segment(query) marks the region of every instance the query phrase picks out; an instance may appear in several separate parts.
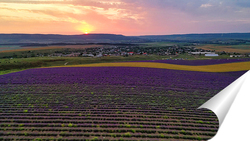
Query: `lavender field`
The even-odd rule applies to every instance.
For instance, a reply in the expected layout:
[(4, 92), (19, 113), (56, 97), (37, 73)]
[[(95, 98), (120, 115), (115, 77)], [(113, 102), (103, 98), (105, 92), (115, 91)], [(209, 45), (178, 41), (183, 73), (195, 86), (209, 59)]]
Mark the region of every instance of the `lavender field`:
[(184, 65), (197, 66), (204, 65), (208, 65), (223, 64), (228, 63), (245, 62), (250, 61), (250, 59), (248, 58), (240, 58), (238, 59), (217, 59), (201, 60), (155, 60), (139, 61), (142, 62), (151, 62), (166, 63), (171, 64)]
[(217, 132), (219, 123), (214, 113), (205, 109), (197, 110), (197, 108), (224, 88), (246, 72), (247, 71), (236, 72), (214, 73), (161, 69), (147, 68), (113, 67), (80, 67), (66, 68), (52, 68), (32, 69), (0, 76), (0, 140), (98, 140), (103, 141), (114, 140), (169, 140), (173, 141), (178, 140), (206, 140), (212, 138)]

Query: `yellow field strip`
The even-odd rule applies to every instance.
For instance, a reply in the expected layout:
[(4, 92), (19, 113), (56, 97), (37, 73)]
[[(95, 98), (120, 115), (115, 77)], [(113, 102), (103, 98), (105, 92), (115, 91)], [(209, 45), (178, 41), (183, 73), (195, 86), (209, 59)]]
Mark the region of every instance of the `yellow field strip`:
[(243, 71), (250, 70), (250, 61), (246, 62), (239, 62), (235, 63), (219, 64), (213, 65), (195, 66), (180, 65), (161, 63), (143, 62), (127, 62), (109, 63), (100, 63), (92, 64), (76, 65), (58, 66), (54, 66), (57, 67), (139, 67), (152, 68), (169, 69), (180, 70), (191, 71), (210, 72), (224, 72)]

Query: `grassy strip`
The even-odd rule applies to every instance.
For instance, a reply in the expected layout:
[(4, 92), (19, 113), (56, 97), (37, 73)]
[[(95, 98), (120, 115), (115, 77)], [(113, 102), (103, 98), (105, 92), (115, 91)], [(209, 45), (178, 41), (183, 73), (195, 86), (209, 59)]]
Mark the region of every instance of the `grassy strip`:
[(0, 75), (9, 74), (10, 73), (19, 72), (27, 69), (12, 69), (14, 70), (10, 70), (0, 71)]

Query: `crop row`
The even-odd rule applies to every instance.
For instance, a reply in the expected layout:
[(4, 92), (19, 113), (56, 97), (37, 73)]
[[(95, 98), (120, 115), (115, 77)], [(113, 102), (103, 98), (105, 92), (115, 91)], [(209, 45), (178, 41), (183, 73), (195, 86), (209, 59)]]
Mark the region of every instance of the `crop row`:
[(131, 138), (136, 138), (140, 139), (147, 138), (155, 139), (159, 138), (170, 139), (176, 139), (183, 140), (181, 139), (196, 140), (204, 140), (209, 139), (209, 136), (198, 135), (192, 136), (183, 134), (175, 133), (171, 134), (173, 135), (157, 134), (159, 135), (149, 134), (133, 134), (128, 132), (126, 133), (107, 134), (105, 133), (101, 134), (95, 133), (65, 133), (67, 132), (55, 133), (46, 132), (40, 133), (25, 133), (19, 132), (13, 133), (9, 132), (8, 134), (1, 134), (0, 132), (0, 135), (5, 136), (8, 138), (8, 136), (16, 136), (19, 138), (28, 138), (28, 137), (32, 138), (37, 137), (41, 137), (41, 136), (49, 138), (53, 137), (57, 137), (58, 135), (62, 137), (72, 137), (76, 138), (87, 137), (92, 137), (90, 136), (103, 138), (105, 137), (118, 138), (122, 137)]
[(61, 125), (57, 127), (55, 126), (52, 128), (48, 126), (43, 127), (38, 125), (39, 126), (33, 126), (24, 128), (24, 126), (14, 127), (7, 127), (0, 129), (2, 131), (30, 131), (32, 132), (37, 131), (42, 132), (46, 131), (57, 132), (61, 132), (65, 131), (70, 132), (98, 132), (117, 133), (122, 133), (126, 132), (137, 133), (151, 133), (149, 134), (158, 133), (175, 134), (179, 134), (177, 133), (181, 132), (181, 134), (191, 134), (208, 135), (215, 134), (216, 131), (215, 128), (207, 129), (205, 130), (206, 132), (203, 130), (193, 132), (193, 130), (183, 130), (185, 129), (179, 130), (177, 129), (173, 127), (174, 128), (170, 128), (162, 130), (160, 130), (162, 129), (157, 127), (154, 129), (145, 128), (142, 126), (139, 128), (116, 128), (108, 127), (100, 125), (94, 126), (92, 125), (88, 127), (84, 127), (84, 128), (77, 126), (73, 125), (71, 125), (75, 127), (61, 127)]
[[(125, 121), (129, 121), (130, 124), (147, 124), (147, 122), (150, 122), (151, 124), (162, 125), (172, 125), (187, 124), (185, 125), (191, 124), (188, 126), (200, 126), (218, 124), (215, 122), (210, 122), (214, 120), (213, 119), (207, 120), (206, 119), (202, 121), (198, 119), (194, 120), (179, 120), (169, 119), (165, 120), (155, 119), (135, 119), (137, 118), (129, 119), (119, 119), (115, 118), (114, 120), (111, 118), (91, 118), (91, 117), (83, 119), (81, 118), (62, 118), (64, 117), (58, 118), (30, 118), (22, 117), (18, 118), (18, 117), (15, 118), (1, 117), (0, 121), (3, 122), (14, 121), (18, 123), (20, 123), (24, 121), (27, 121), (27, 123), (55, 123), (66, 122), (66, 121), (70, 123), (72, 122), (77, 123), (118, 123), (120, 124), (124, 122)], [(197, 125), (195, 124), (199, 123), (199, 125)]]

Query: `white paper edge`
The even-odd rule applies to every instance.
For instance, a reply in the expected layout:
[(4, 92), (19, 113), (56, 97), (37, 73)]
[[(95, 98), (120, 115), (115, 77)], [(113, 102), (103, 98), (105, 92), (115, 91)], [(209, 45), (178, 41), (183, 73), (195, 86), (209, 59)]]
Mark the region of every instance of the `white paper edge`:
[[(246, 90), (250, 88), (250, 85), (247, 85), (250, 83), (250, 71), (248, 71), (239, 78), (224, 89), (205, 103), (198, 108), (199, 109), (204, 108), (212, 110), (217, 116), (219, 120), (219, 129), (216, 136), (213, 139), (216, 137), (218, 138), (217, 135), (223, 132), (225, 134), (221, 136), (220, 137), (221, 140), (223, 137), (223, 140), (229, 136), (231, 134), (227, 134), (225, 135), (227, 129), (223, 128), (223, 131), (220, 130), (222, 127), (224, 121), (230, 109), (239, 93), (239, 91), (242, 99), (242, 95), (246, 96), (248, 94)], [(240, 131), (240, 129), (238, 128), (236, 128), (232, 135), (230, 136), (239, 137), (239, 135), (235, 134), (238, 131), (236, 130)], [(233, 122), (235, 125), (238, 126), (238, 125), (234, 123), (241, 119), (233, 119)], [(248, 84), (244, 84), (246, 80), (246, 78), (248, 79), (247, 82)], [(244, 108), (241, 103), (240, 106), (240, 108)], [(228, 124), (232, 123), (232, 121), (231, 122), (227, 122), (227, 124)], [(230, 130), (232, 130), (232, 127), (229, 126)], [(230, 113), (230, 117), (231, 116), (234, 114)], [(237, 101), (237, 103), (239, 103), (241, 102)], [(242, 86), (244, 86), (243, 90), (242, 87)], [(231, 117), (230, 120), (232, 120), (232, 119)], [(248, 102), (249, 104), (250, 102), (250, 101)], [(239, 104), (238, 104), (235, 106), (239, 105)], [(236, 116), (239, 117), (239, 115)], [(230, 141), (232, 138), (230, 139), (229, 137)], [(240, 113), (243, 114), (245, 113)], [(250, 113), (249, 116), (250, 118)], [(238, 133), (241, 134), (240, 132)]]

